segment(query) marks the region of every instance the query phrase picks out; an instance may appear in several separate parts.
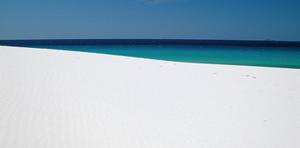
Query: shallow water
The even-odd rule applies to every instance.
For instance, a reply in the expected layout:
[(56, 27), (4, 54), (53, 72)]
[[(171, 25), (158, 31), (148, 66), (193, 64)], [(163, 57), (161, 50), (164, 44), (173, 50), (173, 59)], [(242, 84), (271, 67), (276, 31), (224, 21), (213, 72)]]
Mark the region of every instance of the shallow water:
[(88, 52), (98, 53), (102, 53), (116, 55), (120, 55), (145, 58), (173, 61), (187, 62), (204, 63), (224, 64), (243, 65), (274, 67), (296, 68), (300, 68), (300, 48), (280, 47), (251, 47), (229, 46), (222, 46), (200, 45), (41, 45), (39, 46), (32, 46), (30, 47), (55, 49), (66, 50)]

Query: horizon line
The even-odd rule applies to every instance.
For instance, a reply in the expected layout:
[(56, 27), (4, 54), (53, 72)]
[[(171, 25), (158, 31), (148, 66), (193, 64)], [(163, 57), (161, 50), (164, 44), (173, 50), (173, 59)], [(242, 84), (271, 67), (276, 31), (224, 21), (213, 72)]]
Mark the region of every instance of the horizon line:
[(194, 41), (247, 41), (264, 42), (300, 42), (300, 40), (284, 40), (266, 39), (208, 39), (204, 39), (182, 38), (33, 38), (29, 39), (0, 39), (0, 41), (24, 41), (45, 40), (178, 40), (189, 41), (187, 40)]
[(180, 45), (212, 45), (235, 46), (243, 46), (266, 47), (300, 47), (300, 41), (290, 41), (268, 40), (228, 40), (206, 39), (18, 39), (16, 40), (0, 40), (0, 45), (17, 46), (23, 46), (46, 45), (90, 45), (113, 44), (119, 44), (128, 45), (132, 44), (141, 45), (169, 45), (173, 44)]

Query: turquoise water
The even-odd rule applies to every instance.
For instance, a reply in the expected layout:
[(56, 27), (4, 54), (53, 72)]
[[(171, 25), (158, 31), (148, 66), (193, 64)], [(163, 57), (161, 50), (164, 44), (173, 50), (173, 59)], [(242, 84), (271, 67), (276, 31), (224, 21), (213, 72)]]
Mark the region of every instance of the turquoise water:
[(31, 47), (44, 48), (77, 51), (85, 52), (102, 53), (107, 54), (128, 56), (171, 61), (203, 63), (225, 64), (242, 65), (262, 66), (271, 67), (299, 68), (300, 68), (300, 48), (271, 47), (252, 47), (226, 46), (194, 45), (45, 45), (43, 46), (33, 46)]

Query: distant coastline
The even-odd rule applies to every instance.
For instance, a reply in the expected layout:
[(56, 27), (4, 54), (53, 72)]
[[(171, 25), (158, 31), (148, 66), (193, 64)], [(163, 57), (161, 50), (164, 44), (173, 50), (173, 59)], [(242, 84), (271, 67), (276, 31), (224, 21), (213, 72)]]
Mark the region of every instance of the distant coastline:
[(36, 39), (32, 40), (0, 40), (0, 45), (16, 46), (20, 46), (43, 45), (93, 45), (110, 44), (131, 45), (129, 44), (138, 45), (174, 45), (211, 45), (230, 46), (234, 46), (257, 47), (300, 47), (300, 41), (286, 41), (264, 40), (216, 40), (196, 39)]

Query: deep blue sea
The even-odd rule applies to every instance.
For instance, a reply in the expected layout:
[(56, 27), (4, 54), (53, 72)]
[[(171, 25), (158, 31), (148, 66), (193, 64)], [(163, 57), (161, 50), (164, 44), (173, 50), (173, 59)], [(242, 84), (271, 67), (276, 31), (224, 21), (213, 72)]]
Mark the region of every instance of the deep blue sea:
[(183, 62), (204, 63), (222, 64), (243, 65), (273, 67), (296, 68), (300, 69), (300, 42), (270, 41), (242, 41), (234, 40), (230, 41), (222, 40), (183, 40), (161, 39), (61, 39), (57, 40), (0, 40), (0, 45), (20, 46), (38, 48), (44, 48), (60, 50), (65, 50), (85, 52), (100, 53), (106, 54), (127, 56), (162, 60)]

